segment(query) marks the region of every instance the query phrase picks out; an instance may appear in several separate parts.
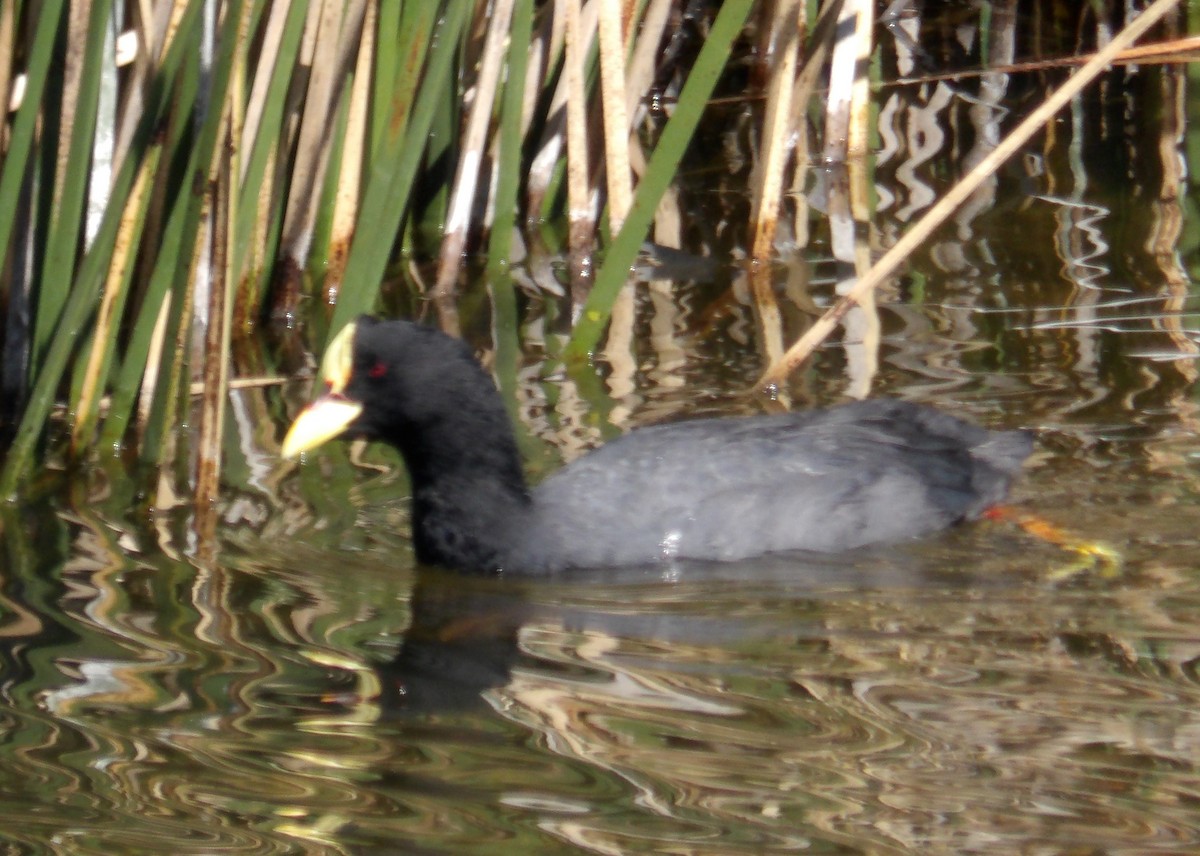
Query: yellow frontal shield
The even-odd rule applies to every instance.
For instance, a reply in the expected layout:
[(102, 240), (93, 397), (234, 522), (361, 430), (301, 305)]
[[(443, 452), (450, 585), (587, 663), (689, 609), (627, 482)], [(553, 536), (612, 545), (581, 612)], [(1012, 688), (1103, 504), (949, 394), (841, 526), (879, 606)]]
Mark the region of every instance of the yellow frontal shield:
[(350, 322), (331, 340), (321, 364), (320, 376), (328, 386), (329, 393), (316, 399), (303, 410), (291, 426), (282, 444), (281, 453), (284, 458), (293, 458), (341, 434), (362, 412), (362, 404), (341, 396), (349, 382), (353, 364), (353, 343), (356, 325)]

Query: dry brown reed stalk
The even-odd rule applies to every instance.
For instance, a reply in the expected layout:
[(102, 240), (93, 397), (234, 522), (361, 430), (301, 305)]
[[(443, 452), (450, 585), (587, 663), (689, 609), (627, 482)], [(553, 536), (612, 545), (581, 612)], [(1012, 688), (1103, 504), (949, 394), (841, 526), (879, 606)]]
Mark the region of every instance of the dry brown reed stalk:
[[(867, 0), (858, 0), (854, 44), (856, 49), (855, 60), (855, 73), (852, 78), (849, 107), (849, 120), (846, 147), (847, 160), (854, 159), (861, 160), (867, 156), (870, 137), (870, 60), (873, 48), (873, 4)], [(857, 184), (851, 182), (852, 191)]]
[(366, 151), (372, 81), (377, 34), (378, 0), (367, 0), (351, 91), (330, 234), (326, 281), (340, 283), (343, 279), (350, 245), (358, 218), (363, 168), (363, 156)]
[(636, 127), (640, 115), (644, 113), (644, 96), (651, 88), (656, 70), (656, 63), (665, 30), (674, 0), (650, 0), (643, 12), (640, 25), (635, 32), (635, 39), (627, 73), (627, 97), (626, 110), (630, 118), (630, 128)]
[[(61, 204), (67, 172), (66, 164), (69, 158), (74, 123), (80, 118), (81, 109), (79, 104), (84, 66), (85, 54), (83, 50), (67, 51), (63, 73), (62, 95), (63, 107), (60, 114), (62, 124), (59, 132), (54, 173), (53, 205), (57, 207)], [(67, 43), (74, 45), (85, 44), (92, 3), (88, 0), (72, 4), (67, 24)]]
[(607, 190), (608, 222), (611, 234), (618, 234), (632, 203), (633, 187), (629, 153), (629, 128), (625, 68), (625, 44), (621, 23), (621, 0), (595, 0), (600, 3), (598, 26), (598, 37), (600, 56), (600, 90), (604, 130), (604, 158)]
[(872, 4), (867, 0), (844, 0), (837, 22), (836, 32), (851, 34), (835, 40), (832, 48), (824, 136), (824, 157), (827, 162), (840, 162), (849, 158), (865, 156), (868, 142), (869, 90), (868, 65), (871, 52), (872, 18)]
[[(828, 215), (830, 222), (831, 248), (834, 259), (855, 273), (851, 277), (838, 283), (837, 294), (844, 294), (852, 288), (855, 280), (871, 267), (871, 255), (868, 234), (869, 209), (866, 201), (868, 197), (868, 171), (863, 158), (853, 158), (846, 161), (838, 181), (829, 181)], [(866, 293), (859, 303), (850, 309), (843, 320), (848, 375), (850, 382), (846, 395), (860, 400), (868, 397), (878, 366), (878, 351), (881, 335), (881, 325), (873, 291)]]
[(566, 0), (565, 29), (564, 80), (559, 89), (565, 96), (565, 123), (567, 158), (568, 257), (572, 311), (573, 315), (582, 307), (589, 291), (593, 273), (592, 258), (595, 227), (595, 196), (589, 178), (589, 157), (585, 61), (590, 35), (582, 15), (581, 0)]
[(324, 0), (314, 35), (311, 75), (308, 81), (291, 176), (280, 244), (281, 260), (275, 285), (275, 314), (280, 317), (292, 317), (301, 294), (300, 273), (305, 269), (313, 238), (313, 230), (319, 208), (318, 201), (328, 163), (333, 140), (330, 117), (336, 115), (346, 71), (358, 46), (366, 9), (366, 0), (352, 0), (346, 3)]
[(144, 113), (146, 89), (153, 73), (157, 71), (167, 44), (168, 35), (174, 33), (178, 22), (186, 7), (186, 0), (175, 0), (175, 2), (157, 4), (152, 12), (144, 3), (134, 4), (134, 22), (138, 47), (129, 73), (130, 79), (127, 85), (123, 87), (125, 94), (117, 120), (116, 144), (113, 161), (113, 173), (118, 171), (128, 151), (138, 119)]
[(136, 260), (139, 243), (143, 233), (143, 225), (149, 204), (148, 200), (152, 179), (158, 167), (162, 146), (154, 146), (140, 165), (134, 187), (126, 203), (114, 246), (113, 257), (103, 288), (92, 335), (91, 346), (75, 408), (76, 418), (72, 426), (71, 445), (77, 451), (86, 447), (91, 439), (98, 410), (98, 402), (119, 330), (120, 315), (129, 292), (128, 283)]
[(858, 281), (855, 286), (821, 317), (780, 359), (770, 365), (758, 382), (760, 388), (778, 387), (829, 335), (848, 311), (892, 273), (1001, 165), (1024, 145), (1089, 83), (1105, 70), (1118, 55), (1177, 5), (1178, 0), (1156, 0), (1131, 22), (1025, 119), (932, 207)]
[(224, 114), (219, 140), (209, 172), (213, 179), (214, 199), (210, 217), (212, 240), (209, 299), (203, 346), (203, 377), (205, 390), (202, 394), (198, 432), (195, 501), (195, 529), (198, 546), (197, 556), (203, 561), (215, 554), (215, 539), (226, 409), (231, 371), (232, 322), (237, 284), (234, 262), (238, 214), (239, 183), (238, 144), (242, 138), (245, 70), (247, 58), (246, 46), (253, 4), (242, 6), (236, 32), (237, 46), (229, 85), (222, 108)]
[[(248, 100), (245, 108), (243, 121), (244, 137), (245, 141), (252, 141), (257, 137), (265, 108), (268, 90), (272, 75), (279, 61), (285, 27), (290, 10), (290, 3), (275, 3), (270, 7)], [(239, 182), (246, 180), (246, 171), (250, 164), (250, 158), (242, 158)]]
[[(630, 121), (627, 107), (630, 96), (626, 76), (626, 46), (622, 0), (597, 0), (600, 4), (598, 26), (600, 73), (600, 92), (603, 120), (604, 146), (604, 171), (606, 179), (609, 235), (618, 235), (625, 222), (632, 204), (634, 190), (630, 151)], [(633, 327), (635, 318), (634, 297), (631, 283), (626, 283), (612, 305), (605, 355), (613, 371), (609, 384), (622, 392), (632, 388), (633, 365), (631, 357)]]
[(803, 10), (799, 0), (782, 0), (775, 6), (770, 25), (769, 43), (774, 46), (770, 53), (766, 107), (762, 128), (763, 146), (756, 161), (751, 182), (752, 243), (747, 272), (760, 329), (765, 357), (772, 363), (782, 355), (782, 319), (774, 294), (771, 262), (781, 200), (783, 176), (791, 149), (790, 140), (796, 131), (796, 116), (791, 109), (801, 45), (801, 17)]
[(565, 142), (564, 133), (566, 122), (569, 77), (567, 64), (571, 60), (564, 52), (569, 16), (573, 13), (578, 21), (580, 15), (579, 0), (554, 0), (552, 11), (542, 15), (542, 22), (537, 31), (536, 41), (540, 46), (541, 64), (529, 63), (527, 89), (541, 89), (545, 77), (558, 61), (563, 58), (563, 70), (545, 113), (545, 128), (528, 168), (525, 183), (526, 208), (530, 217), (536, 217), (542, 209)]
[(439, 256), (438, 270), (432, 294), (442, 330), (453, 335), (459, 335), (459, 325), (455, 295), (455, 287), (470, 226), (474, 200), (478, 195), (478, 186), (493, 106), (499, 83), (513, 9), (513, 0), (498, 0), (492, 8), (480, 60), (480, 65), (461, 146)]
[(836, 25), (842, 5), (841, 0), (831, 0), (824, 5), (814, 27), (809, 53), (797, 75), (795, 69), (803, 48), (803, 10), (798, 2), (783, 1), (774, 7), (770, 22), (764, 29), (763, 50), (767, 64), (763, 74), (767, 81), (767, 101), (762, 130), (763, 148), (759, 155), (751, 181), (751, 252), (748, 260), (747, 275), (760, 328), (762, 350), (769, 363), (776, 362), (783, 352), (781, 316), (774, 293), (771, 263), (782, 197), (782, 180), (789, 155), (796, 167), (792, 188), (803, 188), (807, 147), (805, 110), (836, 35)]
[[(827, 206), (832, 254), (844, 269), (853, 271), (853, 276), (838, 283), (837, 294), (843, 294), (851, 289), (856, 278), (870, 268), (869, 243), (864, 239), (869, 218), (868, 178), (865, 161), (869, 140), (870, 86), (868, 69), (872, 50), (873, 4), (864, 0), (844, 0), (836, 31), (852, 33), (835, 44), (832, 52), (825, 132), (824, 158), (830, 169)], [(846, 394), (859, 400), (868, 396), (878, 365), (878, 346), (881, 328), (873, 292), (868, 292), (857, 306), (848, 311), (843, 321), (848, 376), (851, 380)]]
[(656, 71), (656, 63), (673, 0), (653, 0), (645, 8), (640, 26), (626, 38), (630, 43), (628, 66), (626, 70), (626, 109), (629, 125), (629, 145), (630, 165), (634, 177), (639, 181), (645, 172), (647, 160), (636, 129), (646, 116), (647, 108), (646, 95), (651, 89)]
[[(232, 152), (232, 130), (226, 118), (226, 144), (220, 147), (221, 161), (218, 172), (211, 215), (212, 233), (212, 266), (203, 349), (202, 377), (203, 381), (197, 442), (196, 485), (194, 495), (198, 540), (201, 546), (211, 544), (215, 530), (216, 505), (220, 490), (221, 448), (224, 434), (223, 427), (230, 371), (230, 324), (233, 299), (231, 280), (228, 269), (234, 232), (233, 226), (236, 210), (235, 167)], [(240, 112), (230, 106), (229, 114)]]
[(146, 364), (138, 394), (136, 413), (136, 424), (138, 431), (138, 445), (141, 447), (145, 429), (149, 421), (154, 404), (162, 365), (161, 361), (165, 345), (173, 295), (168, 293), (163, 300), (153, 330), (147, 354)]
[(804, 118), (805, 112), (815, 90), (818, 77), (823, 69), (836, 35), (836, 27), (842, 0), (830, 0), (822, 8), (812, 28), (809, 51), (795, 84), (792, 106), (795, 127), (799, 129), (804, 127)]

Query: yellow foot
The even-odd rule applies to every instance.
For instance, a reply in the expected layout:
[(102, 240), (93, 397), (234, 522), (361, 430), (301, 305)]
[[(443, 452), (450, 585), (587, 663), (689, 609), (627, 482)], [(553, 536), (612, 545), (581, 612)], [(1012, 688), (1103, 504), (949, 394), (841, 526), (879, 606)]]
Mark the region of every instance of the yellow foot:
[(1086, 541), (1070, 535), (1055, 524), (1040, 517), (1008, 506), (995, 506), (983, 514), (986, 519), (1013, 522), (1028, 534), (1038, 539), (1055, 545), (1077, 555), (1076, 559), (1050, 572), (1047, 577), (1052, 581), (1058, 582), (1073, 578), (1082, 573), (1096, 574), (1103, 578), (1111, 578), (1120, 574), (1123, 563), (1123, 555), (1112, 546), (1096, 541)]
[(1063, 549), (1076, 554), (1076, 559), (1053, 570), (1047, 576), (1051, 582), (1060, 582), (1075, 578), (1081, 574), (1095, 575), (1105, 579), (1115, 578), (1121, 573), (1123, 558), (1119, 551), (1109, 545), (1098, 542), (1076, 542), (1059, 544)]

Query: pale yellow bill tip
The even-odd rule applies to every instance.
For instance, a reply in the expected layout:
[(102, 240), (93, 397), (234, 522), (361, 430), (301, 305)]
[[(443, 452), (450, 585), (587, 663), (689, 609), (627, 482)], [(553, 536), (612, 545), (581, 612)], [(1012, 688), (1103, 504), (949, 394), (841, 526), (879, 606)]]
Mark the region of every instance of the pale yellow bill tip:
[(304, 452), (308, 451), (341, 434), (362, 413), (362, 404), (345, 399), (326, 396), (316, 400), (303, 410), (293, 423), (283, 441), (280, 454), (285, 458), (293, 458)]

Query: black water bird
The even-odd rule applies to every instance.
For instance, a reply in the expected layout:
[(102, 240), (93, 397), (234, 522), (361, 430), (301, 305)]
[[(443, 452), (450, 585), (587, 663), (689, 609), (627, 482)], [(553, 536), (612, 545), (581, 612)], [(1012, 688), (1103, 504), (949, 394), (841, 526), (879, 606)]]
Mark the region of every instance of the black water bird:
[(637, 429), (574, 461), (531, 489), (527, 484), (508, 415), (491, 380), (462, 341), (407, 321), (382, 321), (365, 316), (344, 328), (330, 344), (321, 368), (329, 390), (300, 413), (284, 440), (282, 454), (291, 458), (337, 435), (386, 441), (400, 451), (411, 477), (413, 538), (418, 561), (464, 571), (542, 574), (567, 570), (651, 564), (678, 559), (732, 561), (775, 551), (838, 551), (921, 536), (976, 517), (1002, 500), (1033, 446), (1027, 431), (990, 431), (929, 407), (892, 399), (868, 400), (817, 410), (739, 418), (709, 418)]

